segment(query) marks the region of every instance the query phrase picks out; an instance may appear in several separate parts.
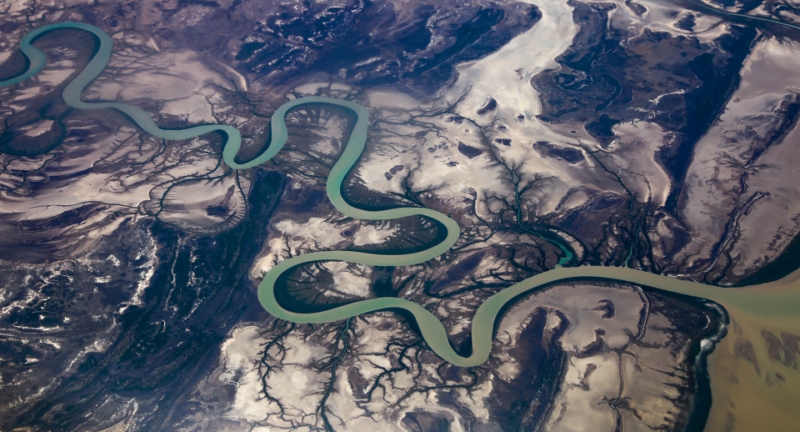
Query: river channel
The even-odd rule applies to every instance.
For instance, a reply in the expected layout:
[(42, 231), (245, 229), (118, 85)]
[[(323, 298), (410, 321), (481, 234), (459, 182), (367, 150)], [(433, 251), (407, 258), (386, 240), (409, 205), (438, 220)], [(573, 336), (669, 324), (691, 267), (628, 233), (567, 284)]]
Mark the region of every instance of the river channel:
[(241, 146), (241, 135), (236, 128), (225, 125), (206, 125), (176, 130), (160, 129), (146, 111), (130, 105), (111, 102), (83, 102), (80, 93), (106, 68), (114, 45), (111, 38), (97, 27), (82, 23), (66, 22), (39, 28), (26, 35), (21, 42), (21, 50), (29, 60), (29, 69), (17, 77), (0, 82), (0, 86), (13, 85), (31, 77), (42, 69), (47, 59), (45, 54), (30, 44), (39, 36), (51, 30), (67, 28), (84, 30), (99, 38), (99, 48), (87, 66), (63, 91), (63, 98), (70, 106), (80, 109), (115, 109), (125, 114), (147, 133), (168, 140), (185, 140), (215, 131), (224, 133), (227, 137), (222, 159), (233, 169), (249, 169), (268, 161), (281, 150), (288, 137), (284, 117), (289, 110), (307, 104), (327, 104), (349, 109), (357, 115), (357, 120), (343, 153), (333, 167), (327, 180), (326, 187), (328, 198), (340, 212), (357, 220), (388, 220), (412, 216), (424, 216), (435, 220), (445, 227), (447, 235), (444, 240), (428, 249), (414, 253), (390, 255), (348, 251), (329, 251), (305, 254), (284, 260), (269, 271), (258, 286), (258, 297), (263, 307), (275, 317), (297, 323), (322, 323), (343, 320), (361, 314), (390, 309), (402, 309), (412, 314), (426, 343), (438, 356), (455, 365), (466, 367), (480, 365), (487, 360), (491, 351), (494, 325), (505, 306), (522, 295), (553, 284), (578, 279), (588, 279), (637, 284), (661, 290), (707, 299), (767, 320), (796, 319), (800, 310), (800, 272), (796, 271), (778, 281), (738, 288), (721, 288), (625, 268), (590, 266), (567, 268), (559, 267), (527, 279), (499, 292), (488, 299), (479, 307), (472, 323), (472, 354), (467, 357), (461, 356), (452, 348), (444, 326), (433, 314), (418, 304), (399, 298), (381, 298), (365, 300), (314, 313), (302, 313), (286, 310), (277, 302), (275, 294), (276, 282), (281, 274), (299, 265), (316, 261), (343, 261), (372, 266), (404, 266), (422, 263), (446, 253), (459, 239), (460, 226), (448, 216), (430, 209), (409, 207), (377, 211), (363, 210), (347, 204), (342, 195), (342, 182), (359, 159), (366, 145), (369, 115), (367, 108), (354, 102), (324, 97), (305, 97), (292, 100), (276, 110), (271, 121), (272, 142), (263, 153), (251, 161), (239, 163), (234, 160)]

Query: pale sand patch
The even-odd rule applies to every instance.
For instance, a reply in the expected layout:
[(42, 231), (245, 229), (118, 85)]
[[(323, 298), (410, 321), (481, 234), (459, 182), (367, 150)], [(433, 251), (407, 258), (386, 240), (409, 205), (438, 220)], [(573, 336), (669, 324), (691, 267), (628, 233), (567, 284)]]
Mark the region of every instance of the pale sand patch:
[[(243, 420), (250, 422), (260, 421), (270, 412), (275, 412), (275, 407), (261, 396), (262, 385), (258, 371), (254, 366), (253, 360), (257, 358), (266, 340), (258, 334), (259, 328), (254, 325), (235, 329), (231, 337), (222, 344), (222, 364), (225, 370), (217, 378), (220, 382), (235, 386), (235, 396), (231, 409), (225, 414), (229, 419)], [(276, 369), (269, 382), (271, 388), (280, 389), (281, 400), (289, 409), (312, 414), (321, 396), (315, 393), (321, 390), (323, 383), (331, 374), (314, 372), (312, 363), (327, 354), (323, 348), (299, 339), (291, 335), (286, 338), (287, 353), (281, 368)]]
[(273, 226), (276, 230), (288, 236), (296, 236), (300, 238), (314, 241), (319, 247), (324, 248), (332, 247), (344, 239), (338, 228), (323, 218), (310, 218), (306, 223), (300, 223), (290, 219), (285, 219), (278, 222)]
[(387, 224), (380, 225), (361, 225), (354, 235), (353, 242), (354, 245), (359, 246), (374, 244), (382, 244), (386, 242), (398, 232), (398, 228)]
[(206, 98), (198, 93), (178, 100), (172, 100), (165, 103), (161, 112), (163, 113), (180, 117), (192, 124), (199, 123), (215, 123), (217, 122), (213, 114), (211, 106)]
[(254, 279), (261, 279), (275, 265), (275, 261), (278, 260), (278, 263), (282, 258), (281, 253), (284, 247), (284, 241), (282, 236), (268, 240), (268, 249), (266, 254), (256, 260), (256, 262), (252, 268), (249, 276)]
[[(656, 153), (667, 141), (669, 136), (658, 124), (640, 121), (633, 123), (623, 123), (615, 126), (613, 132), (617, 137), (609, 146), (609, 150), (615, 154), (614, 162), (619, 169), (619, 175), (623, 176), (636, 195), (638, 202), (651, 202), (660, 206), (664, 205), (671, 189), (671, 179), (660, 164), (656, 160)], [(623, 169), (627, 173), (622, 173)]]
[(399, 111), (413, 110), (419, 107), (420, 102), (408, 95), (396, 92), (384, 91), (371, 91), (368, 95), (370, 107), (396, 109)]
[(800, 182), (800, 152), (796, 147), (800, 140), (800, 128), (796, 126), (779, 145), (773, 146), (758, 162), (771, 168), (755, 172), (748, 179), (748, 184), (754, 191), (769, 191), (769, 196), (759, 201), (750, 212), (741, 218), (741, 229), (738, 242), (734, 246), (731, 254), (739, 259), (733, 274), (740, 275), (750, 273), (754, 269), (762, 266), (779, 255), (794, 237), (800, 233), (800, 190), (797, 186)]
[[(730, 213), (756, 192), (769, 194), (757, 202), (751, 212), (740, 217), (741, 235), (735, 247), (733, 257), (739, 260), (738, 267), (749, 270), (766, 257), (775, 257), (798, 227), (793, 218), (800, 213), (800, 201), (796, 185), (800, 179), (800, 172), (794, 168), (800, 155), (793, 147), (800, 133), (795, 129), (780, 143), (776, 143), (751, 166), (746, 166), (752, 139), (767, 139), (780, 121), (774, 112), (786, 97), (793, 97), (800, 87), (800, 77), (796, 73), (800, 65), (800, 46), (793, 42), (767, 38), (757, 44), (748, 58), (741, 73), (741, 84), (733, 95), (724, 112), (696, 147), (686, 178), (681, 210), (685, 220), (692, 229), (692, 241), (675, 258), (676, 263), (687, 259), (689, 265), (698, 260), (708, 258), (715, 243), (734, 240), (722, 238)], [(744, 193), (740, 192), (739, 179), (747, 174), (748, 191)], [(772, 245), (774, 233), (783, 233), (779, 244)]]
[[(84, 90), (83, 96), (85, 100), (99, 99), (129, 102), (142, 98), (164, 101), (186, 98), (198, 93), (207, 86), (216, 86), (230, 90), (235, 90), (231, 83), (219, 73), (209, 68), (197, 54), (191, 51), (169, 52), (160, 52), (144, 57), (140, 53), (127, 48), (113, 52), (106, 71)], [(141, 57), (141, 67), (129, 67), (130, 57)], [(115, 73), (113, 80), (107, 77), (107, 73)]]
[[(364, 297), (368, 297), (370, 293), (371, 278), (367, 276), (371, 275), (371, 267), (350, 264), (346, 262), (339, 261), (337, 262), (326, 262), (321, 265), (333, 274), (334, 287), (332, 289), (339, 293), (351, 296)], [(358, 274), (349, 270), (352, 265), (358, 270)]]
[(257, 356), (261, 344), (267, 341), (259, 336), (257, 327), (250, 326), (235, 329), (230, 338), (223, 343), (221, 349), (222, 358), (221, 362), (224, 366), (224, 371), (219, 375), (218, 380), (223, 383), (236, 386), (235, 397), (230, 411), (226, 416), (236, 418), (243, 418), (250, 422), (257, 421), (264, 417), (264, 405), (258, 402), (259, 398), (260, 384), (258, 374), (253, 365), (253, 361)]
[[(440, 103), (435, 106), (420, 104), (416, 109), (408, 97), (383, 91), (370, 93), (370, 102), (376, 103), (371, 112), (377, 126), (371, 130), (368, 151), (358, 169), (358, 175), (370, 188), (383, 193), (402, 194), (404, 182), (416, 190), (431, 190), (420, 198), (438, 201), (450, 207), (466, 210), (470, 202), (476, 202), (476, 213), (484, 196), (511, 197), (504, 201), (487, 202), (491, 210), (514, 205), (509, 167), (515, 167), (522, 184), (542, 178), (521, 200), (526, 212), (533, 217), (569, 209), (558, 205), (562, 198), (575, 189), (584, 188), (595, 193), (624, 193), (622, 187), (601, 172), (591, 159), (572, 164), (560, 158), (544, 156), (535, 149), (534, 143), (541, 141), (582, 151), (581, 145), (595, 146), (593, 140), (580, 125), (548, 125), (535, 117), (542, 111), (539, 96), (529, 81), (536, 74), (559, 67), (554, 59), (570, 46), (578, 27), (572, 21), (572, 9), (564, 2), (534, 1), (544, 16), (533, 28), (485, 58), (457, 66), (459, 76), (454, 86), (443, 91)], [(448, 114), (424, 117), (424, 113), (458, 101), (453, 110), (462, 118)], [(665, 186), (657, 167), (647, 167), (657, 178), (636, 180), (640, 183), (646, 180), (660, 193)], [(484, 152), (471, 158), (457, 150), (461, 143)], [(494, 111), (481, 115), (476, 113), (491, 97), (498, 105)], [(408, 114), (397, 110), (398, 105), (419, 114), (412, 121)], [(386, 174), (398, 164), (405, 168), (391, 177)], [(507, 167), (500, 165), (489, 153), (494, 152)], [(502, 140), (511, 140), (510, 146), (503, 145)]]
[(676, 25), (682, 15), (675, 15), (681, 10), (673, 4), (652, 0), (638, 0), (635, 2), (647, 8), (640, 18), (627, 4), (625, 0), (607, 0), (602, 3), (614, 3), (617, 7), (609, 12), (610, 20), (610, 25), (617, 29), (624, 30), (634, 35), (641, 35), (646, 28), (652, 31), (665, 32), (673, 36), (680, 36), (697, 38), (704, 43), (710, 43), (719, 37), (728, 32), (728, 24), (720, 17), (704, 14), (702, 10), (690, 10), (695, 17), (695, 25), (691, 31), (680, 29)]
[[(566, 432), (590, 430), (597, 431), (605, 430), (610, 431), (614, 430), (615, 420), (614, 412), (607, 404), (597, 403), (605, 398), (615, 398), (618, 392), (620, 379), (617, 355), (613, 353), (604, 353), (590, 358), (570, 358), (570, 366), (567, 370), (563, 383), (563, 389), (553, 402), (554, 409), (546, 427), (547, 431), (562, 431)], [(582, 383), (588, 386), (588, 389), (580, 387)], [(587, 374), (593, 367), (594, 369), (586, 378)]]
[(41, 135), (47, 132), (52, 128), (53, 122), (52, 120), (43, 120), (39, 122), (32, 125), (25, 131), (25, 135), (31, 137), (36, 137)]

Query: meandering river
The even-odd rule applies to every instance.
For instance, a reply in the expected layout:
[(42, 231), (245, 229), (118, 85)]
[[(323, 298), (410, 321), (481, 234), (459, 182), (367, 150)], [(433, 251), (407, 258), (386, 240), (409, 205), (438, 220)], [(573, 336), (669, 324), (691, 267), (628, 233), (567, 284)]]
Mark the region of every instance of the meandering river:
[(350, 206), (344, 199), (341, 192), (343, 180), (359, 159), (365, 147), (368, 128), (368, 109), (351, 101), (322, 97), (303, 97), (288, 102), (276, 110), (271, 121), (272, 142), (262, 154), (249, 162), (239, 163), (234, 160), (241, 146), (241, 135), (236, 128), (225, 125), (206, 125), (176, 130), (160, 129), (148, 113), (132, 105), (110, 102), (86, 102), (81, 100), (81, 93), (107, 66), (113, 47), (112, 38), (96, 27), (84, 23), (66, 22), (40, 27), (26, 35), (21, 42), (21, 50), (30, 61), (28, 70), (19, 76), (0, 82), (0, 86), (10, 86), (32, 77), (42, 69), (46, 61), (46, 55), (31, 44), (39, 36), (51, 30), (68, 28), (88, 31), (98, 38), (100, 45), (95, 55), (78, 76), (64, 88), (63, 97), (67, 104), (78, 109), (115, 109), (127, 115), (147, 133), (168, 140), (185, 140), (215, 131), (224, 133), (228, 138), (223, 151), (224, 162), (233, 169), (248, 169), (268, 161), (282, 149), (288, 135), (284, 117), (289, 110), (307, 104), (328, 104), (349, 109), (357, 115), (357, 120), (343, 153), (332, 169), (325, 185), (329, 199), (340, 212), (355, 219), (368, 220), (388, 220), (412, 216), (424, 216), (435, 220), (445, 227), (447, 235), (444, 240), (428, 249), (414, 253), (390, 255), (348, 251), (331, 251), (311, 253), (290, 258), (279, 263), (266, 274), (258, 288), (258, 297), (265, 310), (278, 318), (298, 323), (321, 323), (342, 320), (361, 314), (388, 309), (404, 309), (413, 315), (428, 346), (443, 359), (455, 365), (466, 367), (480, 365), (488, 359), (491, 350), (494, 324), (504, 307), (519, 296), (552, 284), (578, 279), (590, 279), (637, 284), (661, 290), (707, 299), (768, 320), (796, 319), (800, 310), (800, 270), (778, 281), (741, 288), (721, 288), (625, 268), (586, 266), (571, 268), (557, 268), (532, 277), (503, 290), (486, 300), (478, 309), (472, 324), (472, 354), (467, 357), (460, 356), (452, 347), (444, 327), (437, 317), (418, 304), (399, 298), (383, 298), (364, 300), (316, 313), (302, 313), (286, 310), (277, 302), (275, 294), (276, 282), (281, 274), (299, 265), (316, 261), (343, 261), (372, 266), (403, 266), (421, 263), (446, 253), (459, 240), (460, 226), (448, 216), (430, 209), (409, 207), (378, 211), (369, 211)]

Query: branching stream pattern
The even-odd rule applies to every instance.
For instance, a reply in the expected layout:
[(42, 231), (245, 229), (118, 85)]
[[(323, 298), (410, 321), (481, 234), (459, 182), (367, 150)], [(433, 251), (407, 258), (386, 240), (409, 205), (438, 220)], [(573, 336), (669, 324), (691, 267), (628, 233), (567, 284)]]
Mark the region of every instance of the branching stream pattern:
[[(211, 132), (221, 132), (227, 136), (222, 157), (228, 166), (236, 170), (252, 168), (270, 160), (282, 149), (288, 137), (284, 116), (290, 109), (307, 104), (326, 104), (345, 108), (355, 113), (357, 120), (343, 153), (332, 168), (326, 183), (327, 197), (341, 213), (359, 220), (390, 220), (413, 216), (422, 216), (435, 220), (445, 227), (447, 235), (443, 241), (425, 250), (413, 253), (388, 255), (349, 251), (325, 251), (296, 256), (282, 261), (267, 273), (258, 288), (258, 298), (265, 309), (275, 317), (295, 323), (323, 323), (346, 320), (358, 315), (388, 309), (402, 309), (412, 313), (427, 345), (440, 357), (457, 366), (469, 367), (483, 364), (490, 356), (494, 324), (503, 309), (522, 295), (551, 284), (579, 278), (587, 278), (634, 283), (681, 294), (712, 299), (724, 305), (730, 305), (759, 314), (775, 316), (794, 316), (800, 308), (800, 294), (785, 289), (788, 283), (798, 278), (797, 272), (777, 282), (733, 290), (720, 288), (625, 268), (590, 266), (571, 268), (557, 268), (534, 276), (505, 289), (487, 299), (478, 309), (472, 323), (472, 354), (467, 357), (460, 356), (451, 346), (446, 330), (438, 318), (419, 304), (400, 298), (380, 298), (363, 300), (315, 313), (302, 313), (286, 310), (277, 302), (275, 294), (276, 282), (281, 275), (299, 265), (319, 261), (343, 261), (371, 266), (404, 266), (422, 263), (446, 253), (459, 239), (460, 227), (452, 218), (431, 209), (406, 207), (377, 211), (364, 210), (349, 205), (342, 196), (342, 182), (359, 159), (366, 145), (369, 113), (365, 107), (354, 102), (324, 97), (305, 97), (292, 100), (277, 109), (271, 120), (271, 142), (265, 151), (253, 160), (243, 163), (236, 162), (235, 158), (241, 146), (241, 133), (232, 126), (214, 124), (175, 130), (160, 129), (146, 111), (130, 105), (111, 102), (84, 102), (79, 95), (105, 68), (109, 61), (113, 45), (111, 38), (99, 28), (84, 23), (66, 22), (41, 27), (27, 34), (21, 41), (21, 50), (30, 62), (28, 70), (17, 77), (0, 82), (0, 86), (9, 86), (30, 78), (42, 69), (47, 59), (45, 54), (30, 44), (39, 36), (51, 30), (69, 28), (88, 31), (99, 39), (99, 47), (93, 58), (74, 80), (65, 87), (62, 95), (67, 104), (75, 108), (89, 110), (111, 108), (124, 113), (147, 133), (168, 140), (185, 140)], [(346, 325), (341, 337), (347, 350)], [(568, 253), (562, 263), (570, 259)]]

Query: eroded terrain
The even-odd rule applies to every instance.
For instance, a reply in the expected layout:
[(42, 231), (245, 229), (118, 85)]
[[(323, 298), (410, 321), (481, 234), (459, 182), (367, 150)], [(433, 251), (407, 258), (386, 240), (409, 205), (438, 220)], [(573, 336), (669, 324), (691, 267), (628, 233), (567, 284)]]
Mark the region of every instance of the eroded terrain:
[[(217, 123), (238, 127), (244, 140), (239, 160), (254, 158), (270, 141), (270, 114), (288, 100), (312, 94), (347, 99), (370, 108), (368, 147), (342, 186), (345, 199), (359, 208), (427, 207), (451, 216), (463, 230), (455, 247), (437, 259), (407, 267), (373, 267), (330, 261), (296, 267), (279, 282), (280, 304), (297, 311), (315, 311), (370, 298), (394, 296), (417, 302), (441, 319), (457, 352), (469, 354), (474, 311), (492, 294), (559, 264), (624, 266), (725, 287), (775, 279), (795, 269), (800, 213), (797, 193), (798, 37), (790, 28), (723, 14), (693, 1), (356, 2), (227, 1), (0, 2), (0, 80), (22, 73), (27, 63), (16, 47), (26, 32), (51, 22), (76, 21), (97, 25), (116, 43), (108, 67), (83, 93), (84, 100), (125, 102), (146, 110), (163, 129)], [(322, 325), (298, 325), (270, 318), (258, 304), (254, 287), (275, 264), (296, 255), (343, 249), (386, 254), (420, 251), (440, 242), (446, 231), (434, 221), (419, 216), (380, 222), (355, 220), (337, 212), (325, 194), (325, 180), (346, 143), (356, 118), (348, 111), (323, 105), (304, 106), (286, 115), (290, 138), (276, 158), (253, 170), (233, 171), (221, 161), (225, 135), (209, 134), (182, 142), (149, 136), (116, 110), (81, 111), (65, 105), (60, 92), (85, 67), (98, 42), (86, 33), (67, 29), (46, 34), (35, 42), (50, 58), (43, 72), (0, 93), (0, 429), (67, 430), (396, 430), (400, 431), (623, 430), (701, 430), (710, 405), (706, 357), (727, 330), (736, 337), (721, 344), (718, 377), (733, 382), (741, 368), (754, 368), (740, 387), (779, 386), (796, 378), (798, 350), (795, 333), (760, 333), (714, 305), (656, 293), (643, 286), (577, 281), (550, 286), (516, 301), (499, 319), (490, 361), (473, 368), (455, 368), (432, 353), (409, 317), (389, 310)], [(789, 2), (707, 3), (721, 10), (794, 22), (796, 5)], [(732, 431), (754, 424), (741, 409), (722, 410)], [(746, 344), (768, 344), (767, 357)]]

